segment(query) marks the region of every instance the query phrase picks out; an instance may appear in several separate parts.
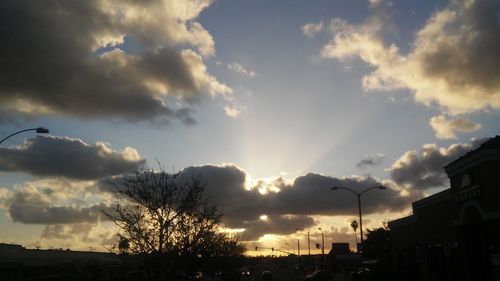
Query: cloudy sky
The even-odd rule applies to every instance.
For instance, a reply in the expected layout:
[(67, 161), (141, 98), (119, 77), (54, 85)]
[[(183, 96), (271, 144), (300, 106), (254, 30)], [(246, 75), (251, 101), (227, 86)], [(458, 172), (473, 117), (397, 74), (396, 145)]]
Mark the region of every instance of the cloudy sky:
[(329, 191), (334, 184), (358, 190), (382, 184), (389, 190), (373, 191), (363, 196), (364, 226), (370, 228), (411, 213), (411, 202), (446, 188), (449, 184), (441, 167), (500, 132), (500, 2), (496, 0), (391, 1), (387, 0), (332, 1), (328, 0), (191, 0), (187, 1), (163, 0), (134, 1), (130, 0), (4, 0), (0, 7), (0, 138), (22, 129), (44, 126), (50, 129), (48, 136), (27, 132), (5, 140), (0, 147), (0, 242), (45, 247), (103, 250), (113, 243), (116, 231), (100, 212), (115, 200), (104, 185), (107, 179), (145, 168), (158, 168), (158, 162), (167, 170), (202, 175), (207, 184), (206, 195), (222, 211), (225, 228), (237, 231), (251, 245), (291, 248), (292, 237), (302, 239), (302, 251), (307, 249), (305, 237), (310, 231), (312, 243), (319, 242), (319, 226), (325, 234), (327, 250), (331, 242), (355, 242), (350, 222), (357, 214), (355, 196), (345, 191)]

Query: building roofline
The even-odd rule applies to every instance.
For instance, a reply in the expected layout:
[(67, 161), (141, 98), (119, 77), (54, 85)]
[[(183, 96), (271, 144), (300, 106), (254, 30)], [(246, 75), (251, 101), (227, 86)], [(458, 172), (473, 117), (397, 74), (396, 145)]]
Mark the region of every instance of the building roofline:
[(499, 151), (500, 149), (500, 136), (496, 135), (495, 137), (491, 138), (482, 144), (477, 148), (470, 151), (451, 162), (445, 166), (444, 167), (444, 168), (448, 174), (448, 170), (453, 169), (455, 168), (452, 166), (457, 166), (457, 164), (464, 161), (464, 159), (469, 158), (474, 155), (478, 153), (480, 151), (486, 150), (495, 151)]
[(389, 221), (388, 224), (389, 228), (398, 227), (415, 223), (417, 221), (417, 217), (415, 215), (412, 215), (408, 216), (393, 220), (394, 221)]
[(444, 190), (429, 196), (421, 199), (412, 203), (413, 212), (415, 213), (418, 209), (433, 205), (450, 199), (452, 198), (451, 190), (452, 189), (448, 188)]

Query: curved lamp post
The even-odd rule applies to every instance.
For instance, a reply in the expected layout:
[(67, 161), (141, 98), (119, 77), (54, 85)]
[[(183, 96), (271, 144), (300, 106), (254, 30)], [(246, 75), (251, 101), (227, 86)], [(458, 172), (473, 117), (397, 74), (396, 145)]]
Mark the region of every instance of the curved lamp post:
[(292, 253), (295, 255), (295, 246), (290, 244), (286, 242), (285, 241), (285, 245), (290, 246), (292, 247), (293, 251)]
[[(361, 200), (361, 196), (365, 193), (371, 190), (379, 189), (380, 190), (384, 190), (388, 189), (384, 186), (376, 186), (370, 187), (366, 189), (361, 192), (357, 192), (349, 188), (340, 186), (335, 186), (331, 188), (332, 191), (342, 189), (350, 192), (357, 196), (358, 200), (359, 223), (360, 227), (360, 232), (361, 240), (360, 238), (361, 246), (361, 253), (362, 251), (363, 240), (364, 242), (363, 233), (362, 219)], [(358, 248), (358, 252), (360, 252), (359, 250)]]
[(11, 134), (1, 140), (0, 139), (0, 144), (7, 139), (13, 136), (23, 132), (30, 131), (36, 131), (36, 133), (42, 134), (49, 133), (49, 130), (47, 128), (41, 127), (37, 127), (39, 128), (33, 128), (21, 130)]

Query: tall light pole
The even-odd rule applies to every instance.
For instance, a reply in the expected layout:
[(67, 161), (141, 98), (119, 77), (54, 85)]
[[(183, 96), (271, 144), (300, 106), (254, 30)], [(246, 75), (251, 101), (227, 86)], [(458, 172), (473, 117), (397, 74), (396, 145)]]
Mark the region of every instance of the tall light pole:
[(11, 134), (1, 140), (0, 139), (0, 144), (7, 139), (13, 136), (23, 132), (30, 131), (35, 131), (40, 134), (49, 133), (49, 130), (43, 127), (39, 127), (37, 128), (33, 128), (21, 130)]
[[(298, 254), (299, 258), (301, 256), (300, 251), (300, 240), (298, 237), (297, 242)], [(301, 231), (305, 229), (299, 228), (294, 229), (297, 231)], [(300, 235), (299, 236), (300, 238)]]
[(321, 246), (322, 254), (322, 260), (323, 266), (325, 262), (324, 257), (324, 234), (322, 230), (322, 228), (317, 228), (321, 231), (322, 239), (322, 248)]
[(310, 244), (310, 233), (308, 230), (307, 234), (308, 244), (308, 253), (309, 257), (311, 255)]
[(343, 189), (352, 193), (356, 195), (358, 200), (358, 207), (360, 226), (360, 234), (361, 250), (362, 253), (363, 241), (364, 241), (363, 234), (362, 216), (361, 201), (361, 196), (365, 193), (371, 190), (380, 189), (378, 190), (383, 190), (388, 189), (384, 186), (375, 186), (367, 188), (361, 192), (356, 192), (349, 188), (340, 186), (335, 186), (331, 188), (332, 191), (336, 190)]

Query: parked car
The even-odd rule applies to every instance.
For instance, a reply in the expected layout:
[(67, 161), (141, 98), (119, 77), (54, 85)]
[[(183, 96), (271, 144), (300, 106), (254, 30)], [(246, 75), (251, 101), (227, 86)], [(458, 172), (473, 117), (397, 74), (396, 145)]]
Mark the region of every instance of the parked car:
[(129, 271), (124, 273), (124, 280), (129, 281), (144, 281), (148, 279), (147, 273), (144, 271)]
[(273, 276), (271, 271), (267, 270), (266, 270), (262, 272), (261, 276), (261, 280), (264, 281), (273, 280)]
[(351, 274), (351, 278), (353, 281), (364, 280), (369, 280), (371, 271), (369, 268), (359, 268)]
[(333, 278), (333, 276), (331, 272), (327, 270), (319, 270), (317, 271), (316, 271), (310, 275), (305, 277), (305, 280), (310, 281), (331, 281)]

